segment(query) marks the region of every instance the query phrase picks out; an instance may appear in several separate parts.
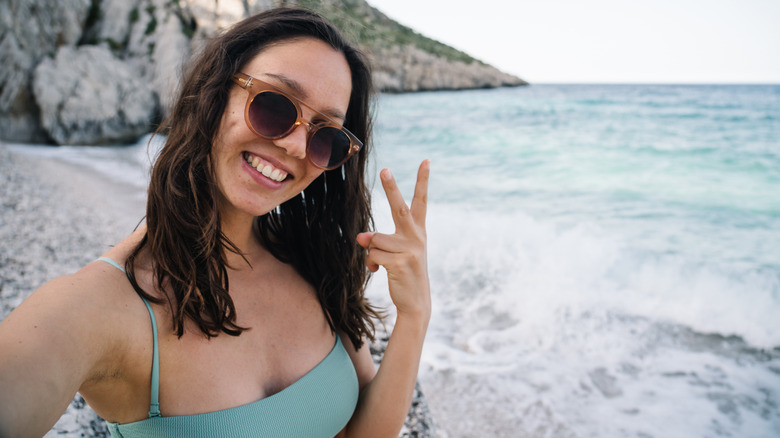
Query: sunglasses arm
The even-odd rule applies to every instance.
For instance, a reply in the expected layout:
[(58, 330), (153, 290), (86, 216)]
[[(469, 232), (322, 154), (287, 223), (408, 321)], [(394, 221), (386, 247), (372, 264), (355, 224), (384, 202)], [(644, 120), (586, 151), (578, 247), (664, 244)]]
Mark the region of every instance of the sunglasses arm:
[(237, 73), (233, 76), (232, 80), (243, 89), (247, 89), (252, 87), (253, 77), (249, 76), (242, 73)]

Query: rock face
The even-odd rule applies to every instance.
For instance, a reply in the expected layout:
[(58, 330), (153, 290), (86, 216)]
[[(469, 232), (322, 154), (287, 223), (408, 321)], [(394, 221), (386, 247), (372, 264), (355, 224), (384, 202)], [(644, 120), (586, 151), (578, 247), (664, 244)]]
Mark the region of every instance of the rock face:
[(362, 0), (7, 0), (0, 2), (0, 86), (0, 139), (7, 141), (66, 144), (98, 144), (123, 143), (151, 131), (156, 123), (169, 112), (177, 86), (182, 65), (204, 40), (244, 17), (277, 6), (302, 6), (317, 10), (331, 19), (368, 52), (374, 61), (376, 83), (380, 91), (395, 92), (523, 85), (524, 81), (471, 58), (450, 48), (425, 38), (394, 22)]
[(0, 135), (4, 139), (15, 141), (45, 141), (48, 137), (41, 128), (38, 116), (38, 106), (32, 94), (31, 85), (32, 71), (43, 58), (53, 56), (59, 46), (72, 46), (78, 44), (89, 10), (89, 0), (30, 0), (26, 1), (0, 1), (0, 57), (3, 61), (0, 67)]
[(149, 121), (154, 119), (159, 111), (156, 96), (149, 85), (128, 69), (125, 63), (114, 57), (108, 48), (100, 46), (61, 47), (54, 59), (46, 58), (35, 68), (33, 78), (33, 94), (40, 107), (40, 120), (43, 128), (57, 144), (103, 144), (118, 141), (133, 141), (142, 133), (149, 129)]
[(375, 83), (380, 90), (388, 92), (400, 92), (451, 89), (490, 88), (522, 85), (527, 84), (517, 77), (504, 73), (491, 66), (477, 62), (466, 63), (461, 61), (450, 61), (436, 56), (412, 46), (395, 47), (388, 49), (382, 49), (375, 53), (373, 57), (374, 75)]

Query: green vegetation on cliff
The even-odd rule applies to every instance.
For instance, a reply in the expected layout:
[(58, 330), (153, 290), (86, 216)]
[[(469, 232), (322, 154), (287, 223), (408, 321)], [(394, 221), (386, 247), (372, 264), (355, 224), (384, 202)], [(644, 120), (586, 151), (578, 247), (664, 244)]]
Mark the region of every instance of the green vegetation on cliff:
[(321, 14), (330, 20), (357, 42), (376, 52), (397, 47), (412, 46), (441, 58), (451, 61), (459, 61), (468, 64), (474, 62), (483, 63), (461, 51), (424, 36), (405, 26), (391, 19), (362, 0), (292, 0), (285, 3), (291, 6), (296, 5), (310, 9)]

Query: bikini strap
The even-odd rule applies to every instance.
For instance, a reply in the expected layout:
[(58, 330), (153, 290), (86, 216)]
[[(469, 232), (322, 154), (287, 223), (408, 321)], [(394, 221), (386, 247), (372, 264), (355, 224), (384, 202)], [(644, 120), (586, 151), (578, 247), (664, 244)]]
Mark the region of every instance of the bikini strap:
[[(158, 336), (156, 320), (150, 303), (143, 297), (141, 297), (149, 312), (153, 334), (153, 356), (151, 380), (151, 395), (149, 417), (160, 417), (159, 402), (159, 359)], [(115, 261), (106, 257), (101, 257), (96, 260), (108, 263), (125, 273), (125, 269)]]
[(96, 260), (98, 261), (102, 261), (107, 263), (115, 267), (124, 273), (126, 273), (124, 267), (120, 265), (115, 261), (114, 260), (107, 257), (100, 257)]
[(151, 381), (151, 395), (149, 417), (159, 417), (161, 416), (159, 408), (159, 360), (158, 337), (156, 321), (151, 305), (145, 298), (141, 297), (145, 304), (148, 310), (150, 315), (153, 333), (153, 357)]

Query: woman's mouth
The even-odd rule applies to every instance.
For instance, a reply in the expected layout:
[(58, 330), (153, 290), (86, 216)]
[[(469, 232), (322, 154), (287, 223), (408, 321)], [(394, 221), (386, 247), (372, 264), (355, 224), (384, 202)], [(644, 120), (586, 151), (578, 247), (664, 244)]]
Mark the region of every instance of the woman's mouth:
[(281, 182), (287, 178), (288, 173), (271, 165), (252, 155), (245, 151), (243, 156), (246, 162), (259, 173), (272, 180), (277, 182)]

